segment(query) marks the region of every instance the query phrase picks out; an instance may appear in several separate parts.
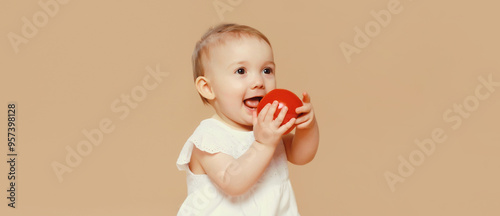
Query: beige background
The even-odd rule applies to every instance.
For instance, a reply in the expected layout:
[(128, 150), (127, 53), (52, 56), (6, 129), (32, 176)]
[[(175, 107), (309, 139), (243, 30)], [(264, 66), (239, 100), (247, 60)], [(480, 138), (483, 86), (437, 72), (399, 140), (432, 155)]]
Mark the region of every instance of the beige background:
[[(498, 11), (499, 4), (491, 1), (443, 1), (401, 0), (402, 13), (392, 15), (391, 21), (348, 63), (339, 46), (343, 42), (353, 44), (355, 26), (364, 29), (365, 24), (375, 20), (369, 11), (387, 9), (388, 0), (365, 1), (220, 1), (232, 9), (221, 14), (225, 22), (234, 22), (253, 26), (267, 35), (273, 45), (277, 66), (278, 86), (296, 92), (309, 91), (321, 129), (320, 148), (314, 161), (304, 166), (290, 165), (290, 176), (302, 215), (500, 215), (500, 190), (499, 127), (500, 91), (499, 87), (464, 119), (457, 131), (442, 118), (445, 111), (473, 96), (480, 76), (500, 82)], [(213, 110), (203, 106), (193, 86), (190, 59), (194, 44), (207, 28), (222, 21), (211, 1), (73, 1), (59, 5), (59, 11), (15, 52), (8, 38), (9, 31), (22, 36), (23, 16), (30, 20), (43, 10), (36, 1), (20, 1), (2, 0), (0, 4), (0, 93), (1, 97), (0, 150), (2, 161), (6, 160), (7, 102), (15, 101), (18, 106), (18, 120), (17, 209), (7, 208), (7, 162), (0, 163), (0, 215), (174, 215), (186, 196), (185, 175), (174, 166), (183, 144), (201, 120), (210, 116)], [(413, 140), (430, 138), (434, 128), (443, 128), (447, 137), (425, 161), (391, 191), (384, 177), (386, 170), (398, 174), (399, 156), (406, 158), (418, 149)], [(80, 141), (87, 140), (81, 131), (98, 128), (99, 122), (106, 118), (113, 121), (114, 131), (105, 135), (101, 144), (95, 147), (72, 172), (63, 174), (63, 181), (59, 182), (51, 166), (54, 161), (64, 164), (67, 153), (66, 147), (75, 149)], [(161, 71), (170, 72), (123, 120), (119, 118), (122, 113), (111, 110), (112, 103), (141, 84), (149, 66), (155, 69), (158, 64)]]

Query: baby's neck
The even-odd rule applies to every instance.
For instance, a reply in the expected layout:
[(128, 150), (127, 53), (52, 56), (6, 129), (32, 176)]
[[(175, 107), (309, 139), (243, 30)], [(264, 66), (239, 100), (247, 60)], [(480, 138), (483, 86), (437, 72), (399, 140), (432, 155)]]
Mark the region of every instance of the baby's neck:
[(241, 125), (226, 118), (222, 118), (221, 116), (216, 113), (211, 117), (219, 121), (236, 130), (243, 131), (253, 131), (253, 126), (249, 126)]

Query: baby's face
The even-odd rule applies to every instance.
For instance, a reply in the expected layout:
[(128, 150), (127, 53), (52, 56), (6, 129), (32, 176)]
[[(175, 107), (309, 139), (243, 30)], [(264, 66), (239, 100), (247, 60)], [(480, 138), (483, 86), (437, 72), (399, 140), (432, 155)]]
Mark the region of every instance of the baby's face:
[(252, 114), (256, 109), (259, 102), (266, 93), (274, 89), (276, 85), (275, 76), (275, 67), (273, 55), (271, 47), (263, 40), (255, 37), (243, 36), (240, 38), (231, 38), (223, 44), (215, 46), (209, 53), (209, 59), (205, 61), (205, 74), (211, 85), (215, 97), (213, 105), (219, 117), (227, 123), (243, 130), (253, 130)]

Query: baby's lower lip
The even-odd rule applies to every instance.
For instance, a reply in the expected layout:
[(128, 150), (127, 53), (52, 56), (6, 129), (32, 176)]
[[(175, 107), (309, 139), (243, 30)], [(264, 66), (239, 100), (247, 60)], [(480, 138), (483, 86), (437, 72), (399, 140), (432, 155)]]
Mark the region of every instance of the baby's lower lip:
[(255, 110), (257, 109), (255, 108), (253, 108), (248, 106), (244, 103), (243, 103), (246, 108), (252, 111)]

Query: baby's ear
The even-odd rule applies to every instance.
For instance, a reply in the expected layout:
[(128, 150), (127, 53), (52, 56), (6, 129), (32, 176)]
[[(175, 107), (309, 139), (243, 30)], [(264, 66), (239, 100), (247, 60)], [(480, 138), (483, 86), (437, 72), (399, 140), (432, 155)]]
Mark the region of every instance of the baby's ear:
[(207, 78), (203, 76), (198, 76), (195, 82), (196, 88), (200, 95), (208, 100), (213, 100), (215, 97), (215, 95), (212, 90), (208, 79)]

